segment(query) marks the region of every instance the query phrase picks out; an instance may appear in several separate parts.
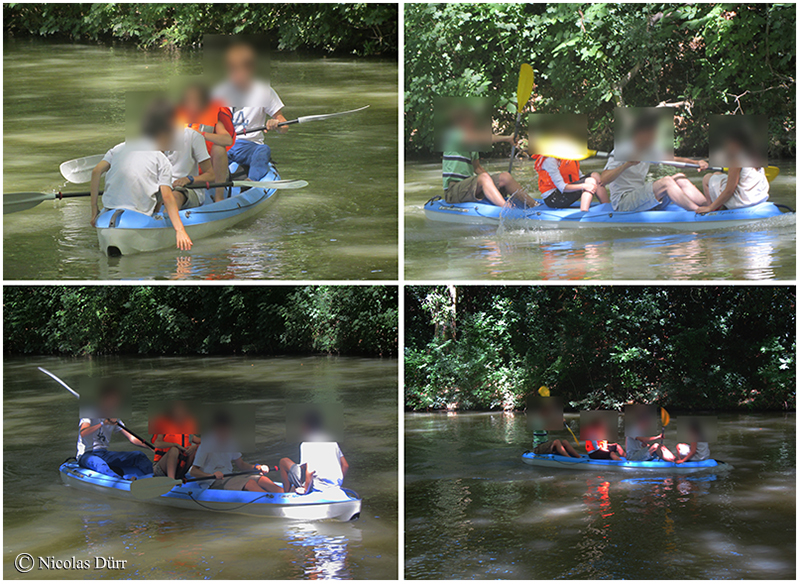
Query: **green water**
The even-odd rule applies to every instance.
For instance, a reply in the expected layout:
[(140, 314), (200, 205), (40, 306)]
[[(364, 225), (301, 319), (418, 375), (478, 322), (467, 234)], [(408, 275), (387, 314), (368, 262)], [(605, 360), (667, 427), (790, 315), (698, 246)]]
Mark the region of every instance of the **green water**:
[[(4, 578), (84, 578), (221, 579), (395, 579), (398, 572), (398, 527), (397, 360), (310, 358), (257, 359), (233, 358), (95, 358), (89, 359), (5, 358), (3, 403), (4, 417)], [(121, 501), (63, 486), (57, 468), (67, 457), (75, 455), (79, 401), (35, 368), (45, 367), (73, 385), (85, 374), (130, 377), (135, 398), (133, 414), (124, 421), (133, 429), (146, 428), (146, 402), (188, 395), (201, 402), (222, 399), (250, 404), (256, 415), (256, 443), (254, 451), (242, 453), (247, 461), (275, 465), (282, 456), (297, 458), (297, 446), (285, 444), (285, 406), (315, 398), (343, 404), (345, 430), (340, 445), (351, 467), (344, 484), (363, 498), (361, 518), (352, 523), (299, 522), (149, 506), (143, 502)], [(59, 559), (109, 557), (128, 561), (125, 571), (39, 571), (20, 576), (11, 564), (19, 553)], [(133, 448), (118, 437), (111, 445), (122, 450)]]
[[(794, 280), (796, 276), (796, 216), (789, 214), (741, 227), (692, 233), (663, 230), (638, 230), (602, 227), (579, 229), (545, 229), (525, 228), (518, 225), (476, 226), (435, 222), (424, 217), (423, 204), (432, 197), (441, 195), (441, 161), (405, 164), (405, 275), (406, 279), (481, 280)], [(782, 172), (770, 185), (770, 200), (797, 208), (795, 161), (772, 161)], [(533, 163), (516, 162), (514, 174), (522, 184), (537, 194), (537, 181)], [(507, 171), (507, 161), (493, 160), (484, 165), (491, 173)], [(602, 161), (582, 162), (583, 171), (602, 170)], [(699, 174), (687, 171), (687, 176), (700, 186)]]
[[(524, 465), (520, 455), (532, 445), (524, 415), (486, 414), (407, 414), (405, 420), (405, 575), (407, 579), (506, 579), (523, 580), (586, 579), (684, 580), (689, 579), (796, 579), (796, 419), (794, 414), (724, 415), (718, 419), (718, 439), (711, 447), (712, 455), (734, 466), (726, 473), (706, 472), (682, 475), (657, 472), (644, 475), (633, 472), (541, 468)], [(674, 447), (678, 433), (668, 427), (664, 444)], [(553, 437), (571, 439), (566, 431), (555, 433)]]
[[(260, 217), (198, 242), (189, 254), (168, 250), (113, 260), (101, 254), (94, 229), (89, 224), (89, 198), (45, 202), (32, 210), (4, 216), (4, 279), (326, 279), (397, 279), (397, 63), (391, 60), (305, 57), (278, 53), (272, 60), (272, 83), (285, 105), (286, 118), (349, 110), (369, 104), (365, 112), (326, 121), (292, 126), (286, 135), (270, 135), (267, 139), (283, 179), (305, 179), (310, 185), (306, 189), (280, 192)], [(202, 73), (202, 56), (198, 51), (147, 52), (128, 47), (110, 47), (7, 40), (4, 45), (4, 192), (88, 191), (88, 185), (66, 185), (58, 170), (62, 161), (103, 153), (124, 139), (126, 92), (164, 89), (177, 83), (181, 76)]]

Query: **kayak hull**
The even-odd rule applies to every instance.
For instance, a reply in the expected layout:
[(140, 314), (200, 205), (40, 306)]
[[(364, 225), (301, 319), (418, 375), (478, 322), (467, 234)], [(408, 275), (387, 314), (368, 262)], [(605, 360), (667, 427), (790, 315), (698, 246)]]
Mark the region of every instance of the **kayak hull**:
[[(272, 517), (292, 520), (315, 521), (323, 520), (350, 521), (358, 518), (361, 510), (361, 500), (356, 493), (347, 489), (332, 489), (324, 491), (314, 491), (306, 495), (271, 493), (255, 493), (244, 491), (231, 491), (216, 489), (205, 489), (193, 483), (176, 487), (164, 495), (150, 499), (146, 503), (185, 509), (229, 513), (260, 517)], [(116, 498), (138, 501), (130, 491), (131, 481), (108, 476), (80, 467), (73, 461), (61, 465), (59, 469), (62, 481), (65, 485), (87, 492), (97, 493)]]
[(624, 212), (614, 211), (610, 204), (597, 204), (592, 206), (588, 212), (582, 212), (579, 208), (553, 209), (543, 204), (533, 208), (506, 208), (480, 202), (462, 203), (447, 203), (440, 199), (432, 199), (425, 204), (424, 211), (427, 218), (435, 221), (468, 224), (498, 225), (501, 220), (520, 221), (534, 227), (543, 227), (564, 229), (589, 227), (660, 228), (685, 231), (730, 228), (781, 215), (781, 210), (774, 204), (767, 202), (745, 208), (712, 212), (701, 215), (687, 211), (670, 202), (663, 210), (636, 212)]
[(637, 462), (633, 461), (593, 460), (584, 455), (580, 458), (573, 458), (556, 455), (538, 455), (526, 450), (522, 456), (522, 461), (528, 465), (546, 468), (552, 468), (586, 470), (595, 472), (602, 471), (641, 472), (664, 472), (681, 474), (708, 471), (725, 471), (733, 468), (727, 463), (713, 459), (699, 462), (688, 462), (680, 464), (658, 460)]
[[(160, 212), (151, 216), (132, 210), (115, 209), (103, 210), (97, 218), (96, 226), (100, 248), (108, 256), (126, 256), (176, 247), (176, 237), (174, 228), (164, 208)], [(233, 187), (229, 198), (217, 203), (211, 202), (211, 192), (205, 194), (206, 202), (199, 207), (179, 211), (181, 221), (193, 242), (217, 233), (256, 216), (262, 212), (268, 203), (276, 197), (277, 189), (261, 189), (253, 188), (242, 191), (237, 187)], [(270, 171), (260, 180), (265, 181), (281, 180), (276, 170), (270, 163)], [(232, 164), (232, 172), (237, 167)]]

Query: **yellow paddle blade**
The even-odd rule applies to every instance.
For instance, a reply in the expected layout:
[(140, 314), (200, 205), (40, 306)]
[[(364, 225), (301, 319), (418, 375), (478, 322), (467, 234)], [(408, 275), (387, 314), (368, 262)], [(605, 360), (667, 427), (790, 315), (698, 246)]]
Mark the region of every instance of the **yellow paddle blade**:
[(662, 426), (665, 427), (669, 424), (670, 420), (670, 417), (668, 413), (664, 408), (660, 408), (661, 412), (661, 416)]
[(780, 171), (778, 167), (773, 166), (769, 166), (765, 168), (765, 174), (768, 181), (771, 182), (779, 175)]
[(538, 390), (539, 395), (543, 397), (548, 397), (550, 396), (550, 392), (548, 387), (546, 386), (541, 386)]
[(528, 64), (521, 64), (517, 96), (517, 113), (521, 112), (527, 102), (530, 98), (532, 93), (534, 82), (534, 75), (532, 67)]

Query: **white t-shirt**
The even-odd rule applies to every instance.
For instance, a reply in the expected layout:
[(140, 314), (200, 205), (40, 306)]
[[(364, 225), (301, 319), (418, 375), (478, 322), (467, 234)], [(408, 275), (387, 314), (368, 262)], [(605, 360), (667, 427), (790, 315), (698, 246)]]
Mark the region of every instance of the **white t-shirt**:
[(107, 152), (103, 159), (111, 165), (106, 175), (103, 197), (103, 206), (107, 209), (129, 209), (149, 215), (153, 214), (157, 201), (157, 194), (161, 186), (172, 186), (172, 165), (164, 153), (139, 142), (134, 144), (125, 142), (114, 147)]
[(242, 453), (236, 450), (236, 445), (231, 441), (225, 444), (220, 443), (213, 435), (204, 435), (196, 452), (193, 464), (201, 469), (204, 473), (211, 474), (220, 471), (226, 474), (233, 472), (232, 462), (242, 457)]
[[(742, 167), (740, 171), (739, 180), (732, 196), (725, 204), (725, 208), (732, 209), (752, 206), (766, 201), (769, 196), (769, 184), (763, 168)], [(726, 174), (712, 176), (709, 182), (709, 190), (712, 200), (716, 200), (726, 187), (728, 178)]]
[(210, 159), (210, 156), (203, 137), (200, 133), (191, 128), (183, 128), (176, 136), (175, 150), (164, 152), (172, 165), (172, 175), (173, 181), (191, 175), (197, 177), (199, 170), (199, 164)]
[[(233, 114), (233, 121), (236, 132), (259, 127), (265, 126), (268, 117), (274, 117), (284, 106), (277, 93), (269, 84), (261, 82), (254, 82), (249, 90), (243, 93), (227, 82), (217, 88), (214, 93), (214, 97), (230, 107)], [(237, 136), (236, 140), (244, 140), (260, 144), (264, 144), (264, 135), (262, 131), (257, 131)]]
[[(77, 444), (77, 454), (76, 458), (80, 458), (86, 451), (107, 450), (111, 439), (114, 433), (122, 432), (120, 425), (101, 424), (99, 428), (93, 432), (84, 436), (79, 433)], [(102, 422), (102, 419), (86, 418), (80, 418), (79, 427), (85, 424), (91, 425), (95, 425)], [(119, 420), (120, 424), (124, 425), (123, 421)]]
[[(612, 182), (607, 185), (609, 192), (612, 205), (617, 210), (620, 198), (631, 193), (641, 193), (645, 190), (647, 176), (651, 165), (645, 161), (630, 167), (625, 170)], [(604, 170), (611, 170), (623, 166), (627, 162), (614, 160), (614, 151), (612, 151), (605, 166)]]
[(340, 488), (343, 481), (342, 469), (340, 460), (343, 455), (337, 442), (303, 442), (300, 446), (300, 464), (307, 464), (307, 472), (313, 471), (315, 475), (313, 486), (318, 489), (329, 488)]

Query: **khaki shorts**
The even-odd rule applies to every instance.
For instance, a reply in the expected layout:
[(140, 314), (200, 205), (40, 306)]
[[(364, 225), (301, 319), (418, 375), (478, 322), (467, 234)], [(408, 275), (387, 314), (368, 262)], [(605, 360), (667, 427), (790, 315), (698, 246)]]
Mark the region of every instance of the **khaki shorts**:
[[(478, 194), (478, 174), (467, 179), (451, 184), (445, 192), (445, 201), (448, 203), (455, 203), (478, 202), (484, 200), (483, 193)], [(500, 188), (498, 184), (499, 178), (499, 174), (490, 175), (495, 185)]]
[[(196, 189), (181, 188), (177, 189), (173, 189), (184, 195), (186, 199), (184, 203), (181, 207), (180, 210), (195, 208), (201, 206), (201, 194), (202, 192), (204, 197), (204, 189)], [(163, 200), (160, 189), (156, 196), (157, 203), (156, 208), (163, 211)]]
[(650, 182), (645, 184), (643, 189), (639, 191), (630, 191), (612, 196), (612, 204), (615, 211), (626, 212), (637, 212), (650, 210), (655, 208), (663, 203), (656, 198), (653, 189), (653, 183)]
[(538, 445), (533, 449), (534, 454), (543, 455), (552, 453), (553, 444), (554, 440), (550, 440), (546, 442)]

